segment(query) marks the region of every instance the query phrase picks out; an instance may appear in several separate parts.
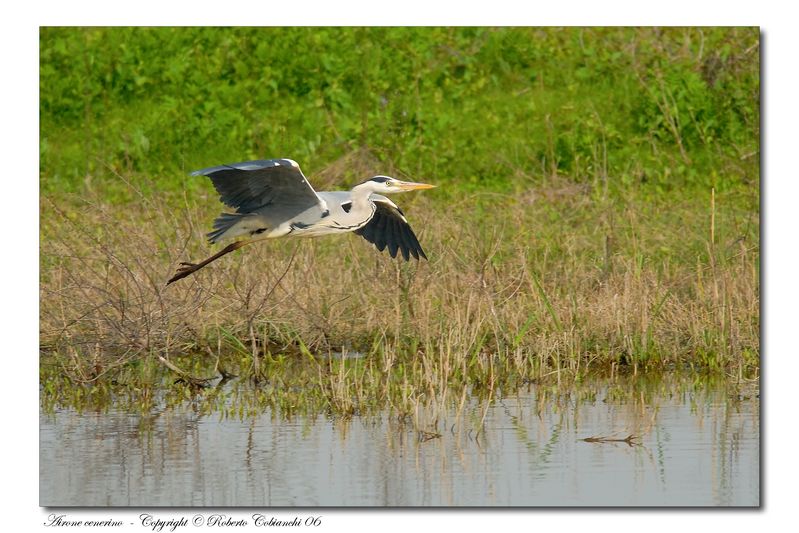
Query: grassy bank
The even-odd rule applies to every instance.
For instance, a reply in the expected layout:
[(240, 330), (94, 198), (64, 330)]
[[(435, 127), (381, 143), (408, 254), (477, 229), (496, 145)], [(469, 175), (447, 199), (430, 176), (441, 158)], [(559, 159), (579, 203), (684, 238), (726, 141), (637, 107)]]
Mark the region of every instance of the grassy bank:
[(659, 193), (690, 186), (729, 188), (745, 184), (757, 186), (759, 138), (759, 36), (757, 28), (43, 28), (41, 32), (41, 175), (44, 194), (96, 189), (105, 199), (121, 201), (132, 199), (113, 177), (115, 170), (158, 194), (202, 187), (184, 181), (185, 172), (221, 162), (271, 157), (291, 157), (313, 172), (355, 149), (369, 146), (381, 159), (415, 175), (430, 176), (469, 190), (512, 190), (521, 175), (532, 176), (538, 181), (555, 172), (579, 183), (603, 173), (611, 190), (643, 183)]
[[(430, 262), (400, 264), (353, 234), (316, 240), (275, 241), (241, 251), (172, 286), (164, 285), (178, 261), (202, 258), (213, 252), (202, 237), (217, 207), (211, 193), (203, 202), (190, 198), (177, 210), (156, 197), (141, 196), (141, 202), (122, 210), (85, 197), (75, 207), (44, 200), (43, 231), (51, 236), (42, 242), (42, 342), (46, 353), (75, 384), (117, 380), (148, 360), (166, 359), (194, 376), (206, 376), (217, 364), (230, 373), (275, 379), (285, 364), (308, 366), (294, 386), (329, 386), (329, 400), (343, 410), (353, 409), (359, 394), (394, 396), (407, 388), (415, 394), (468, 383), (494, 386), (566, 373), (572, 377), (596, 370), (642, 371), (687, 368), (750, 375), (759, 368), (758, 218), (752, 211), (737, 207), (745, 199), (710, 194), (673, 201), (641, 201), (637, 198), (607, 200), (594, 190), (563, 183), (517, 196), (486, 194), (441, 200), (433, 195), (405, 196), (404, 207), (430, 257)], [(331, 361), (341, 351), (366, 354), (360, 361)]]
[[(246, 29), (43, 29), (41, 36), (41, 368), (43, 397), (52, 404), (109, 393), (146, 407), (166, 384), (177, 402), (199, 383), (194, 379), (227, 373), (259, 380), (261, 392), (284, 411), (300, 404), (345, 415), (389, 406), (404, 414), (442, 393), (490, 395), (532, 380), (577, 380), (593, 372), (634, 373), (682, 369), (749, 377), (759, 372), (759, 303), (758, 34), (753, 29)], [(187, 169), (272, 155), (296, 158), (317, 189), (344, 188), (378, 172), (439, 184), (438, 190), (398, 198), (431, 261), (398, 263), (354, 235), (302, 241), (276, 241), (244, 249), (169, 287), (164, 286), (179, 261), (202, 259), (214, 251), (203, 239), (220, 207), (208, 180), (185, 177)]]

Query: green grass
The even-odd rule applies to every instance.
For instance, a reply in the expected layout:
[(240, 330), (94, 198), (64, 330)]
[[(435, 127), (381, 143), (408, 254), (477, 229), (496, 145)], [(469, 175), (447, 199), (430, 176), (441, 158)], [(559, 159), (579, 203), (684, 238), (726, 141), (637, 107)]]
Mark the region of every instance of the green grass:
[[(257, 393), (268, 405), (349, 415), (388, 407), (405, 416), (443, 393), (494, 396), (532, 380), (579, 380), (594, 372), (644, 373), (688, 369), (737, 377), (756, 377), (759, 371), (759, 38), (757, 28), (244, 28), (42, 28), (41, 33), (41, 294), (42, 394), (45, 404), (93, 405), (91, 398), (109, 398), (132, 407), (190, 400), (197, 388), (182, 383), (226, 371), (258, 381)], [(317, 188), (344, 188), (371, 175), (386, 173), (439, 184), (438, 190), (398, 197), (431, 261), (405, 264), (380, 254), (356, 236), (301, 241), (275, 241), (238, 252), (165, 289), (178, 261), (201, 259), (212, 252), (202, 236), (221, 207), (207, 179), (186, 177), (190, 169), (268, 156), (295, 158)], [(366, 354), (350, 361), (330, 357), (343, 347)]]
[(643, 184), (659, 192), (690, 186), (728, 188), (758, 185), (759, 113), (759, 35), (756, 28), (587, 29), (491, 28), (42, 28), (41, 33), (41, 181), (44, 194), (100, 187), (105, 197), (115, 200), (114, 169), (142, 186), (162, 192), (202, 186), (185, 178), (186, 171), (227, 161), (288, 155), (312, 173), (357, 147), (370, 147), (381, 159), (409, 173), (456, 185), (462, 190), (518, 190), (558, 173), (580, 183), (601, 177), (613, 189)]

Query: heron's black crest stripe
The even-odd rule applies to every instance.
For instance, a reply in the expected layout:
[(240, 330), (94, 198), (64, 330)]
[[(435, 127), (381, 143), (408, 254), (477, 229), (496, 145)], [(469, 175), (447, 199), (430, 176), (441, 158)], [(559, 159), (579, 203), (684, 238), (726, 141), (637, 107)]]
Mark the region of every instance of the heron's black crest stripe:
[(372, 178), (371, 179), (366, 181), (370, 181), (380, 183), (385, 183), (391, 179), (385, 176), (376, 176)]
[(266, 228), (259, 228), (259, 229), (252, 231), (251, 230), (251, 235), (257, 235), (262, 233), (266, 231), (268, 229)]

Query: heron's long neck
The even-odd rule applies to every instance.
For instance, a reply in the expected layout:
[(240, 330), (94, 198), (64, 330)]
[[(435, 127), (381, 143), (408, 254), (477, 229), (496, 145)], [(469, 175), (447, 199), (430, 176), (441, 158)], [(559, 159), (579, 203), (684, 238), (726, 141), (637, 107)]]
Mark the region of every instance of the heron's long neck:
[(353, 205), (358, 206), (364, 206), (368, 205), (370, 196), (374, 191), (368, 182), (355, 186), (351, 191), (351, 198)]

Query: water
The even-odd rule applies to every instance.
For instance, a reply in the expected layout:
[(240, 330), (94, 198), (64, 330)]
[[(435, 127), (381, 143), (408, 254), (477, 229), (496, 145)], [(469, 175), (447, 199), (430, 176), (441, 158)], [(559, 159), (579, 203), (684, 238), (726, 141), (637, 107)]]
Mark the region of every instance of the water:
[[(755, 383), (742, 386), (683, 381), (637, 383), (615, 381), (587, 383), (568, 391), (532, 385), (512, 395), (487, 401), (467, 400), (422, 408), (410, 422), (386, 414), (344, 419), (321, 416), (286, 420), (269, 412), (242, 419), (197, 413), (190, 405), (168, 408), (146, 415), (109, 410), (100, 413), (60, 410), (40, 416), (40, 506), (669, 506), (759, 506), (759, 400)], [(588, 437), (626, 438), (630, 434), (639, 437), (631, 442), (585, 442)]]

